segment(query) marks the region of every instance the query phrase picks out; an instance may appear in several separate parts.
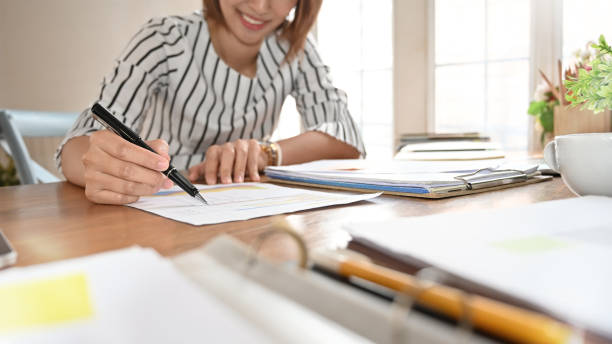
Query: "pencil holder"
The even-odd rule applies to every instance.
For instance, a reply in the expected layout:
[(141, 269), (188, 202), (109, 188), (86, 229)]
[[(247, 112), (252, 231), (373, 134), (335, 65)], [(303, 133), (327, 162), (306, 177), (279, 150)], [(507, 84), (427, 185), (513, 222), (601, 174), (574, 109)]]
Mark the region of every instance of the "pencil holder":
[(570, 107), (563, 105), (559, 105), (554, 108), (554, 136), (579, 133), (588, 133), (611, 132), (611, 114), (610, 110), (595, 114), (592, 110), (581, 109), (580, 105), (576, 107)]

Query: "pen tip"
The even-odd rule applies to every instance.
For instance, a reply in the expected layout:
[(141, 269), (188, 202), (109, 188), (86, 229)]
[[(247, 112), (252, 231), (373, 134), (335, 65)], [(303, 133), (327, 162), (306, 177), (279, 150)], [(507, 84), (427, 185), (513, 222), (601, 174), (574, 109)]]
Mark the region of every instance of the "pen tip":
[(208, 205), (208, 202), (202, 197), (204, 196), (200, 196), (202, 195), (198, 193), (194, 196), (198, 199), (205, 205)]

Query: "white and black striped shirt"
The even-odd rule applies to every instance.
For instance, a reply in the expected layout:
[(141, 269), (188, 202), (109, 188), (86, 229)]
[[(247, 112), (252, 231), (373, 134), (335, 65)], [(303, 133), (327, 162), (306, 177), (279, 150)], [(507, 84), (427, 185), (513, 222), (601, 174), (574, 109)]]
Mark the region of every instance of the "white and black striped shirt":
[[(290, 93), (295, 99), (305, 129), (323, 132), (355, 147), (365, 156), (365, 151), (360, 133), (348, 110), (346, 94), (332, 85), (328, 68), (321, 60), (311, 39), (307, 40), (303, 56), (288, 63), (282, 63), (290, 45), (273, 34), (265, 39), (258, 54), (256, 76), (251, 79), (230, 68), (216, 53), (211, 42), (207, 24), (200, 11), (191, 15), (166, 17), (149, 20), (132, 39), (118, 60), (112, 73), (104, 79), (98, 101), (146, 140), (161, 138), (169, 142), (169, 153), (176, 168), (185, 169), (203, 161), (206, 149), (213, 144), (220, 144), (240, 139), (268, 140), (277, 125), (283, 101)], [(92, 117), (88, 108), (79, 117), (58, 148), (56, 159), (59, 169), (61, 148), (70, 138), (89, 134), (102, 128)]]

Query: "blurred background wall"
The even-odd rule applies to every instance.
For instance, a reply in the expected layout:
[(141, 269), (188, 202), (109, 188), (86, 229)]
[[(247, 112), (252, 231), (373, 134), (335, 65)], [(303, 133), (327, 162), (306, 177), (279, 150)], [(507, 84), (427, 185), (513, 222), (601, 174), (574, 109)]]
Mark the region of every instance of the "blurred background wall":
[[(54, 111), (80, 112), (96, 98), (103, 76), (111, 71), (114, 60), (138, 28), (150, 18), (157, 16), (187, 14), (202, 8), (201, 0), (1, 0), (0, 5), (0, 108)], [(56, 172), (51, 157), (60, 138), (31, 138), (26, 142), (34, 159), (51, 171)]]

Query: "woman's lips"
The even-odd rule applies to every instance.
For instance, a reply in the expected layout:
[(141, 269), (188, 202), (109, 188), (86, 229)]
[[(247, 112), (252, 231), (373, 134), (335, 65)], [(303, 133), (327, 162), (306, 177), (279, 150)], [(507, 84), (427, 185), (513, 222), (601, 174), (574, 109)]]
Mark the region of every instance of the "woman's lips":
[(261, 29), (265, 26), (266, 22), (261, 20), (259, 20), (253, 17), (243, 13), (240, 13), (240, 18), (243, 25), (248, 29), (256, 31)]

